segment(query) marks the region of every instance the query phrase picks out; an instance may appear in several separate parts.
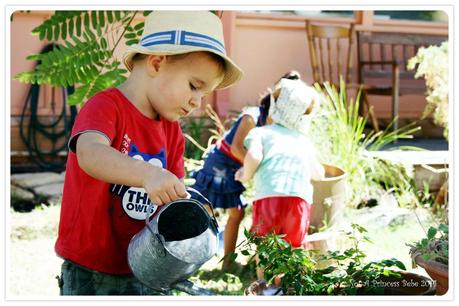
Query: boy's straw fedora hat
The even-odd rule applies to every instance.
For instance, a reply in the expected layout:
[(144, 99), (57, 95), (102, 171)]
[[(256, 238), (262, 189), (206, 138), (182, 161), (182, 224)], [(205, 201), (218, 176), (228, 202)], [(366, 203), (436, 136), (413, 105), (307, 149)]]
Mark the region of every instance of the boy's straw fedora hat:
[(204, 51), (211, 52), (223, 58), (226, 64), (225, 75), (222, 81), (217, 87), (217, 89), (227, 88), (239, 80), (242, 76), (242, 71), (230, 58), (226, 56), (223, 34), (222, 24), (219, 18), (213, 13), (206, 11), (154, 11), (147, 16), (142, 36), (138, 44), (135, 44), (128, 47), (123, 57), (124, 64), (130, 72), (133, 67), (132, 59), (134, 55), (138, 53), (147, 54), (170, 55), (189, 53), (189, 52)]

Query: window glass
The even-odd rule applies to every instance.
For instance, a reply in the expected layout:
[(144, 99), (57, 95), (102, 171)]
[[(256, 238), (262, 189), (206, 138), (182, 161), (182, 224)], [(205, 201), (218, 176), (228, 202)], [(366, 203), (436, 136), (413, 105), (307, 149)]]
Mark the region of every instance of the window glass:
[[(413, 20), (422, 21), (445, 22), (449, 21), (446, 13), (442, 11), (426, 11), (428, 10), (420, 11), (400, 10), (386, 11), (379, 10), (374, 12), (374, 18), (381, 20)], [(251, 11), (242, 11), (245, 12), (253, 12), (266, 14), (279, 15), (313, 16), (334, 17), (345, 17), (354, 18), (354, 11), (323, 10), (318, 11), (310, 10), (255, 10)]]
[(352, 18), (354, 15), (354, 11), (333, 11), (325, 10), (321, 11), (307, 10), (256, 10), (252, 11), (242, 11), (245, 12), (253, 12), (266, 14), (281, 15), (286, 15), (309, 16), (318, 16), (343, 17), (347, 17)]
[(424, 21), (443, 22), (447, 22), (447, 15), (442, 11), (374, 11), (375, 19), (398, 20), (411, 20)]

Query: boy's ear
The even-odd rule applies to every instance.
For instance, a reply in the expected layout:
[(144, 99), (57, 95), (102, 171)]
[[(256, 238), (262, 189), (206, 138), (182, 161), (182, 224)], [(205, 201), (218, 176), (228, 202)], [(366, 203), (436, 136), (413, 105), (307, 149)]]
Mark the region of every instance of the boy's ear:
[(159, 72), (160, 68), (166, 61), (166, 56), (164, 55), (149, 55), (147, 58), (147, 69), (149, 74), (154, 74), (158, 72)]

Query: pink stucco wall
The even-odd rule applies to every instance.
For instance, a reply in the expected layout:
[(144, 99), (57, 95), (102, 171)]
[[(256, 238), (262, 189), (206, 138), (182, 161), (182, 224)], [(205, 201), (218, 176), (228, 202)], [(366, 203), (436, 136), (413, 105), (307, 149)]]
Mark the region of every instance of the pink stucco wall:
[[(230, 96), (231, 100), (230, 109), (239, 110), (245, 105), (256, 103), (260, 94), (283, 74), (287, 71), (293, 69), (298, 70), (302, 75), (303, 80), (310, 84), (313, 81), (305, 28), (306, 17), (294, 16), (274, 16), (246, 13), (237, 13), (234, 38), (232, 42), (234, 46), (233, 58), (241, 67), (245, 73), (244, 79), (232, 89)], [(427, 33), (437, 35), (447, 35), (448, 31), (447, 24), (418, 23), (402, 22), (398, 25), (396, 21), (377, 22), (372, 26), (365, 26), (365, 30), (393, 31), (400, 34), (401, 28), (408, 33)], [(400, 118), (419, 118), (426, 104), (425, 97), (421, 95), (400, 96), (399, 112)], [(391, 118), (391, 97), (371, 96), (369, 98), (378, 118)], [(333, 18), (307, 17), (313, 20), (315, 24), (334, 24), (348, 26), (353, 20), (349, 18)], [(353, 75), (354, 83), (357, 79), (357, 59), (356, 44), (353, 50)]]
[[(306, 82), (311, 83), (312, 79), (304, 24), (306, 17), (296, 16), (284, 16), (280, 17), (242, 12), (225, 11), (222, 18), (223, 22), (228, 53), (244, 71), (244, 78), (234, 87), (214, 93), (206, 102), (212, 103), (222, 117), (230, 115), (232, 111), (239, 111), (243, 106), (256, 104), (259, 96), (285, 72), (292, 69), (298, 70)], [(51, 12), (47, 11), (35, 11), (28, 13), (15, 12), (11, 27), (11, 75), (13, 76), (22, 71), (33, 69), (34, 62), (26, 60), (26, 56), (32, 53), (39, 52), (46, 43), (31, 35), (32, 29), (48, 17)], [(382, 30), (386, 29), (416, 33), (429, 33), (446, 35), (448, 31), (448, 24), (412, 23), (406, 23), (402, 24), (391, 21), (379, 21), (369, 25), (362, 23), (361, 27)], [(17, 121), (30, 86), (11, 79), (11, 130), (12, 150), (20, 148), (21, 144), (17, 136)], [(400, 118), (418, 118), (425, 105), (425, 100), (423, 96), (410, 96), (400, 98)], [(390, 98), (373, 96), (371, 101), (379, 118), (390, 118)], [(346, 25), (355, 20), (348, 18), (341, 18), (307, 17), (318, 23), (330, 23)], [(42, 116), (50, 114), (50, 106), (44, 103), (39, 112)], [(121, 58), (122, 51), (120, 47), (115, 56)], [(144, 18), (139, 14), (138, 22)], [(44, 89), (43, 95), (50, 94)]]

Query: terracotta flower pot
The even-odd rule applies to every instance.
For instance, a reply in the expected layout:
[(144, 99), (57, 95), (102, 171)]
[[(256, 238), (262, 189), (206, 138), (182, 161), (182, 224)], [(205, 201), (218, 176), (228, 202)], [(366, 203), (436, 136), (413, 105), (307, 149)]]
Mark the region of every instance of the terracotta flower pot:
[(335, 166), (324, 164), (325, 172), (325, 178), (318, 181), (312, 180), (313, 190), (313, 202), (310, 225), (315, 228), (318, 229), (325, 225), (331, 226), (339, 223), (342, 218), (343, 210), (345, 205), (346, 185), (346, 180), (347, 174), (341, 169)]
[(423, 260), (422, 255), (418, 255), (413, 258), (416, 264), (423, 268), (427, 272), (430, 277), (436, 281), (436, 295), (444, 295), (448, 290), (449, 285), (448, 276), (448, 266), (441, 263), (434, 261)]
[[(436, 289), (434, 281), (427, 277), (413, 273), (401, 271), (400, 270), (401, 278), (389, 277), (384, 278), (376, 284), (385, 290), (381, 295), (434, 295)], [(283, 295), (283, 293), (278, 286), (267, 286), (266, 281), (262, 280), (259, 280), (252, 283), (245, 291), (245, 295)], [(366, 295), (364, 294), (375, 295), (373, 294), (365, 293), (362, 287), (360, 287), (357, 291), (356, 295)]]

